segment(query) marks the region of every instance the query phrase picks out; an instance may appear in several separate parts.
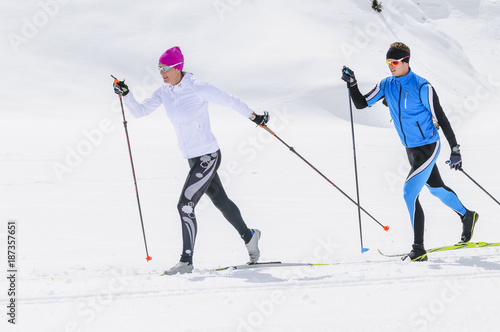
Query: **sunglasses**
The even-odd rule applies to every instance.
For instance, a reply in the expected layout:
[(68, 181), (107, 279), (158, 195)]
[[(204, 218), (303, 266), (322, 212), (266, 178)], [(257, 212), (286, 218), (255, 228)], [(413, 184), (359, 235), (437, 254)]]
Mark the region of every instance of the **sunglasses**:
[(160, 71), (166, 72), (170, 70), (171, 68), (181, 64), (184, 62), (180, 62), (170, 66), (166, 65), (162, 67), (159, 66), (158, 69)]
[(397, 66), (403, 59), (408, 58), (410, 57), (408, 56), (406, 56), (402, 58), (397, 60), (392, 61), (388, 61), (386, 60), (387, 65)]

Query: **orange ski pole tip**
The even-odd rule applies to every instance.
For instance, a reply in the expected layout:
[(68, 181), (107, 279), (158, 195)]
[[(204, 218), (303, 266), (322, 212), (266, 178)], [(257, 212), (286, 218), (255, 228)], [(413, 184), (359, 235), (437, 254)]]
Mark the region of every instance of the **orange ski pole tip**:
[(146, 259), (148, 262), (153, 259), (152, 258), (152, 257), (148, 255), (146, 258)]
[(382, 228), (386, 231), (390, 230), (389, 229), (389, 226), (385, 226)]

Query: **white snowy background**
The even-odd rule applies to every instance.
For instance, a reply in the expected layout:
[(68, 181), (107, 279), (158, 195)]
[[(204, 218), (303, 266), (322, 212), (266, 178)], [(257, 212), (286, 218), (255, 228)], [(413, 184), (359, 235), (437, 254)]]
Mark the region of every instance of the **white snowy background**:
[[(156, 66), (162, 51), (178, 44), (185, 54), (185, 70), (241, 98), (258, 113), (268, 110), (271, 114), (270, 128), (352, 197), (356, 197), (348, 95), (340, 74), (343, 64), (355, 70), (361, 90), (367, 92), (389, 72), (384, 61), (387, 48), (394, 41), (406, 42), (412, 49), (411, 69), (434, 84), (461, 146), (465, 170), (498, 199), (500, 195), (499, 163), (500, 41), (500, 2), (493, 0), (384, 0), (381, 14), (372, 10), (370, 0), (331, 1), (197, 0), (190, 1), (2, 0), (0, 4), (0, 234), (3, 269), (7, 275), (7, 221), (17, 221), (17, 246), (16, 325), (8, 324), (8, 279), (0, 278), (1, 331), (434, 331), (497, 331), (499, 325), (500, 259), (497, 247), (431, 254), (427, 263), (414, 263), (379, 256), (377, 249), (390, 253), (407, 252), (412, 246), (412, 230), (401, 191), (408, 169), (406, 155), (393, 128), (387, 109), (382, 104), (354, 113), (361, 205), (383, 224), (391, 226), (388, 233), (366, 215), (362, 215), (363, 246), (371, 249), (362, 255), (357, 208), (276, 139), (232, 110), (212, 104), (210, 108), (213, 129), (223, 152), (223, 163), (219, 172), (232, 199), (238, 204), (248, 225), (262, 230), (261, 259), (288, 262), (341, 263), (337, 265), (216, 272), (210, 268), (247, 262), (247, 252), (239, 236), (206, 199), (197, 208), (199, 231), (196, 245), (194, 274), (166, 277), (158, 275), (178, 261), (181, 247), (181, 227), (175, 205), (188, 169), (177, 148), (173, 131), (162, 108), (146, 118), (134, 119), (127, 114), (149, 252), (153, 261), (147, 262), (118, 97), (113, 93), (111, 74), (125, 80), (139, 99), (145, 98), (161, 84)], [(450, 152), (445, 138), (438, 164), (445, 182), (455, 190), (465, 205), (481, 214), (473, 240), (500, 242), (500, 207), (460, 172), (451, 171), (444, 163)], [(423, 189), (420, 199), (426, 214), (426, 244), (427, 248), (457, 243), (462, 229), (458, 216)]]

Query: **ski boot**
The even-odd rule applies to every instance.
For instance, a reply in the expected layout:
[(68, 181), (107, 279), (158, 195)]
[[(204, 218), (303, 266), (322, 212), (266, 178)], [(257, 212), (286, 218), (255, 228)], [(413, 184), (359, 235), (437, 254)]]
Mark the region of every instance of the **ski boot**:
[(260, 239), (261, 235), (261, 231), (257, 229), (252, 229), (252, 236), (251, 240), (247, 243), (245, 245), (248, 251), (250, 260), (247, 264), (253, 264), (257, 263), (257, 262), (260, 257), (260, 251), (258, 247), (258, 243)]
[(164, 275), (168, 275), (183, 274), (191, 273), (194, 268), (193, 265), (187, 262), (178, 262), (176, 265), (169, 269), (164, 272)]
[(403, 260), (410, 257), (411, 261), (426, 261), (428, 260), (427, 253), (425, 249), (423, 244), (414, 244), (413, 243), (411, 252), (406, 256), (403, 257)]
[(463, 227), (463, 231), (461, 237), (461, 242), (469, 242), (471, 239), (473, 235), (475, 225), (479, 217), (478, 213), (477, 213), (473, 211), (467, 210), (465, 214), (462, 218)]

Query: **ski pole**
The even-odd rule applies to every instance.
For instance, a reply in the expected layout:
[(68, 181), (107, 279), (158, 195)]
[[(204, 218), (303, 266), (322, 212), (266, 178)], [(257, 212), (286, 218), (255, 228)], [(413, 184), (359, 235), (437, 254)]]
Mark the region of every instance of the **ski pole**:
[(355, 178), (356, 190), (358, 210), (358, 215), (360, 235), (361, 253), (368, 251), (370, 249), (363, 247), (362, 224), (360, 201), (359, 189), (358, 180), (357, 163), (356, 154), (356, 147), (355, 140), (354, 125), (352, 107), (351, 96), (348, 88), (348, 95), (350, 110), (351, 131), (352, 133), (353, 156), (354, 162)]
[[(129, 153), (132, 171), (133, 178), (135, 186), (137, 200), (140, 219), (142, 230), (145, 247), (146, 253), (147, 255), (146, 260), (149, 261), (153, 258), (149, 256), (148, 251), (146, 237), (144, 227), (142, 212), (140, 202), (138, 187), (136, 179), (135, 171), (132, 154), (129, 137), (128, 133), (127, 122), (125, 117), (122, 96), (118, 95), (120, 102), (121, 109), (123, 118), (123, 123), (125, 131), (126, 137)], [(112, 75), (110, 76), (114, 79), (114, 83), (118, 83), (120, 81)]]
[(315, 167), (298, 153), (296, 152), (294, 148), (290, 146), (285, 142), (268, 127), (265, 125), (260, 125), (260, 127), (264, 129), (286, 146), (287, 148), (301, 159), (321, 176), (338, 190), (347, 198), (364, 212), (372, 219), (382, 227), (385, 231), (389, 231), (389, 226), (385, 226), (383, 225), (355, 201), (348, 195), (343, 191), (329, 179)]
[(481, 189), (491, 198), (498, 204), (500, 205), (500, 202), (496, 199), (487, 191), (479, 184), (469, 175), (461, 168), (459, 170), (465, 175), (475, 184)]

